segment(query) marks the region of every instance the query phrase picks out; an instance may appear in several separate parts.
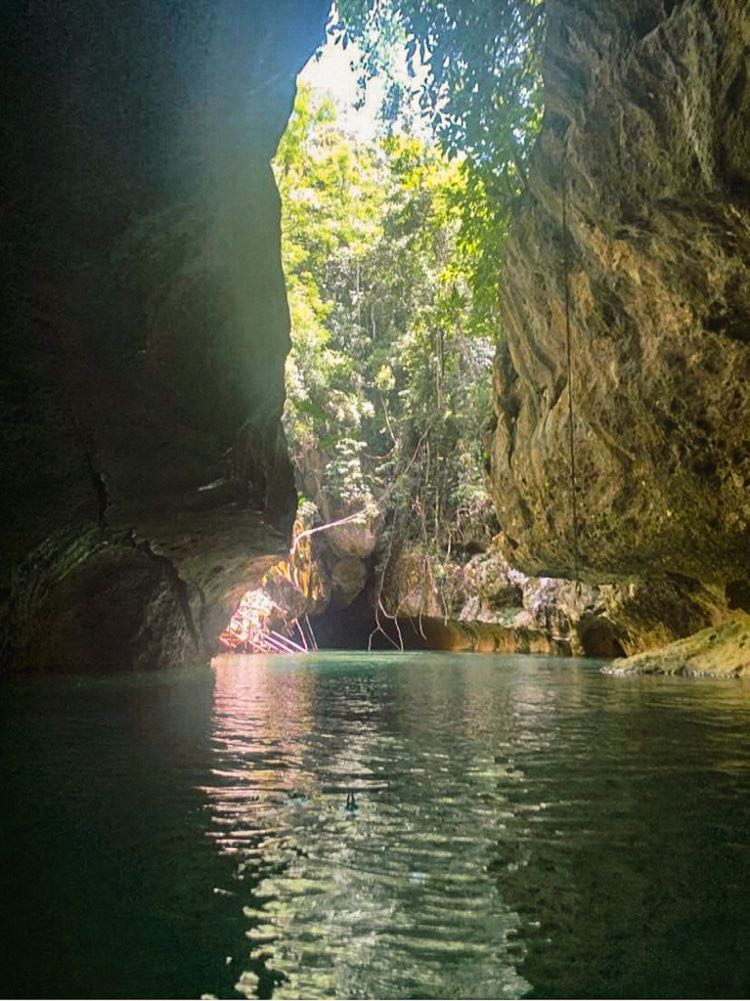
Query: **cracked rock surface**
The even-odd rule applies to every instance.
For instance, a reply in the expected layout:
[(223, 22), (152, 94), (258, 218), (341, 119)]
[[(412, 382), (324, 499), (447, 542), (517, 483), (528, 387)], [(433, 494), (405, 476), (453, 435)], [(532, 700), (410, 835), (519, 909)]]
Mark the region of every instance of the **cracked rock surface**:
[(622, 4), (553, 0), (545, 61), (546, 119), (531, 171), (529, 196), (514, 225), (503, 282), (503, 322), (506, 338), (495, 363), (496, 429), (491, 443), (492, 485), (509, 561), (531, 575), (569, 576), (574, 572), (572, 490), (568, 446), (569, 392), (566, 352), (564, 234), (561, 224), (563, 182), (567, 185), (569, 283), (581, 576), (593, 583), (683, 580), (685, 594), (709, 587), (746, 594), (750, 562), (750, 9), (747, 0), (639, 0)]

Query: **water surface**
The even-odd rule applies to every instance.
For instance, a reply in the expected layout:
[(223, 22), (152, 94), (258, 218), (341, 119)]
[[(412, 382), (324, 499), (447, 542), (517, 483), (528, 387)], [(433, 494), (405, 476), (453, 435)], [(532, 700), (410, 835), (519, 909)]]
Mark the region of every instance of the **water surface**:
[[(3, 878), (2, 993), (21, 996), (340, 997), (727, 997), (749, 992), (750, 873), (747, 839), (750, 815), (750, 686), (742, 682), (601, 676), (595, 663), (556, 658), (336, 653), (297, 658), (226, 657), (208, 671), (102, 679), (22, 679), (4, 687), (0, 718), (3, 790)], [(355, 792), (357, 810), (345, 809), (348, 791)]]

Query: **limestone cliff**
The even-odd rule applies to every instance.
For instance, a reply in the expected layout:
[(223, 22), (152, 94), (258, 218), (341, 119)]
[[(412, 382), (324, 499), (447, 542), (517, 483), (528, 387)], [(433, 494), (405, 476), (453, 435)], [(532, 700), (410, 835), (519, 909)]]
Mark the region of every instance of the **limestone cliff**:
[[(565, 656), (613, 657), (634, 650), (632, 623), (613, 599), (620, 594), (613, 586), (594, 587), (561, 579), (528, 577), (508, 565), (495, 539), (486, 551), (473, 556), (466, 562), (438, 560), (418, 547), (408, 547), (400, 554), (386, 578), (382, 605), (385, 614), (400, 621), (402, 637), (407, 645), (426, 645), (440, 649), (491, 652), (549, 653)], [(392, 636), (394, 628), (384, 617), (383, 624)]]
[[(650, 620), (667, 619), (664, 639), (700, 628), (725, 607), (750, 604), (750, 90), (750, 3), (746, 0), (633, 0), (627, 4), (590, 0), (552, 0), (544, 69), (547, 116), (530, 175), (527, 201), (515, 221), (503, 281), (503, 324), (506, 338), (496, 360), (495, 390), (497, 425), (491, 444), (491, 479), (508, 558), (529, 574), (574, 574), (572, 489), (567, 417), (572, 393), (581, 576), (592, 582), (645, 580), (684, 596), (681, 622), (669, 623), (669, 610), (652, 607)], [(572, 380), (567, 375), (566, 280), (568, 284)], [(563, 187), (566, 191), (567, 233), (563, 228)], [(653, 605), (658, 606), (656, 590), (644, 585)]]
[(321, 37), (327, 6), (323, 0), (193, 0), (177, 5), (161, 0), (84, 0), (73, 5), (8, 0), (1, 13), (4, 96), (1, 138), (3, 181), (2, 495), (0, 499), (4, 659), (19, 667), (157, 667), (205, 656), (204, 646), (223, 628), (239, 580), (253, 578), (253, 557), (284, 550), (296, 495), (278, 420), (283, 402), (283, 363), (288, 347), (288, 316), (279, 249), (279, 203), (269, 163), (291, 110), (295, 76)]

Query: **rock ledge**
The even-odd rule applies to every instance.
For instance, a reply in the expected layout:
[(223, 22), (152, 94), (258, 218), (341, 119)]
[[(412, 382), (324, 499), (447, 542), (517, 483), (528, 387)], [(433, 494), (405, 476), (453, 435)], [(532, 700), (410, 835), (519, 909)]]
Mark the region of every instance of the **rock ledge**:
[(604, 669), (604, 673), (617, 675), (647, 674), (716, 677), (738, 677), (750, 674), (750, 615), (743, 613), (716, 628), (710, 627), (658, 650), (641, 653), (629, 658), (620, 658)]

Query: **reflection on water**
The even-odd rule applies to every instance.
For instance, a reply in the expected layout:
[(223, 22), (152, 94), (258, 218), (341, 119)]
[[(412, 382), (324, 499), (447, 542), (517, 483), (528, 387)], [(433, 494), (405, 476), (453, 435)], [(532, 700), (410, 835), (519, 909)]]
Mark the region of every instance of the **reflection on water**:
[[(749, 819), (748, 689), (745, 685), (602, 678), (589, 664), (533, 659), (344, 655), (304, 659), (227, 658), (216, 661), (212, 782), (205, 786), (212, 838), (219, 852), (233, 857), (249, 945), (235, 989), (249, 997), (473, 997), (662, 995), (739, 993), (747, 987), (742, 942), (750, 922), (744, 896), (750, 884), (742, 831)], [(357, 812), (345, 810), (348, 790), (356, 794)]]
[[(3, 992), (13, 997), (416, 997), (743, 997), (750, 993), (747, 945), (750, 935), (750, 682), (606, 677), (592, 664), (558, 658), (345, 653), (292, 658), (227, 658), (202, 671), (101, 679), (39, 678), (8, 682), (0, 700), (0, 841), (4, 849), (0, 951)], [(358, 809), (346, 811), (348, 792), (354, 791)]]
[[(273, 997), (517, 997), (529, 988), (516, 971), (518, 916), (504, 903), (489, 869), (490, 848), (512, 817), (503, 787), (524, 780), (507, 755), (488, 752), (482, 736), (493, 723), (479, 677), (467, 676), (457, 692), (455, 677), (436, 675), (415, 686), (402, 672), (404, 658), (391, 658), (390, 669), (368, 669), (362, 657), (353, 674), (351, 654), (340, 661), (342, 671), (319, 672), (313, 659), (281, 665), (278, 659), (228, 658), (216, 663), (214, 748), (216, 753), (215, 783), (203, 789), (210, 802), (210, 834), (220, 850), (237, 857), (237, 878), (249, 887), (244, 909), (251, 952), (236, 989), (250, 997), (273, 991)], [(467, 712), (479, 731), (468, 740), (458, 731)], [(357, 808), (347, 811), (347, 793), (353, 789)]]

